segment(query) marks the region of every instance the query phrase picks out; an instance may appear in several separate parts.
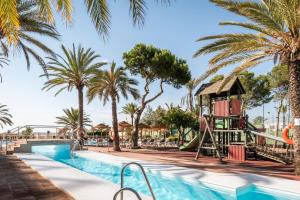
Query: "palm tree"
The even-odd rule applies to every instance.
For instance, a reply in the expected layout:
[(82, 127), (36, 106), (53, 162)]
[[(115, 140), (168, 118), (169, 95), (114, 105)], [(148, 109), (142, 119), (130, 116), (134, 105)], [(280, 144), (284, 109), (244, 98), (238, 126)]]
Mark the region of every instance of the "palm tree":
[[(46, 45), (36, 38), (36, 35), (44, 36), (49, 38), (58, 39), (59, 35), (55, 29), (55, 27), (44, 21), (40, 14), (35, 1), (28, 1), (16, 0), (16, 8), (18, 13), (19, 27), (16, 31), (17, 36), (18, 34), (18, 39), (12, 47), (12, 49), (23, 53), (27, 64), (28, 70), (30, 66), (30, 56), (32, 56), (43, 68), (45, 71), (46, 65), (42, 57), (38, 54), (36, 50), (40, 50), (45, 53), (50, 55), (55, 56), (55, 53)], [(8, 39), (4, 33), (0, 31), (0, 47), (4, 55), (8, 57), (10, 47), (10, 43)]]
[(131, 119), (131, 124), (133, 127), (134, 123), (134, 116), (137, 111), (138, 107), (137, 104), (133, 103), (129, 103), (125, 105), (122, 109), (122, 113), (129, 115)]
[[(24, 3), (29, 1), (21, 0), (6, 0), (4, 1), (0, 1), (0, 14), (1, 18), (0, 23), (0, 31), (1, 29), (3, 34), (7, 37), (9, 41), (14, 42), (18, 40), (18, 30), (21, 25), (21, 22), (19, 17), (20, 15), (17, 8), (17, 3), (20, 2)], [(103, 36), (107, 37), (110, 27), (111, 19), (111, 15), (108, 3), (108, 0), (83, 0), (88, 13), (98, 33)], [(72, 22), (73, 0), (32, 0), (28, 2), (36, 3), (39, 10), (40, 16), (47, 22), (54, 24), (55, 19), (54, 18), (53, 9), (55, 8), (59, 14), (60, 12), (63, 18), (68, 22)], [(134, 25), (142, 26), (144, 24), (146, 11), (147, 7), (145, 0), (129, 0), (130, 5), (129, 9)], [(163, 4), (170, 4), (170, 0), (159, 0)]]
[(104, 71), (98, 71), (91, 80), (88, 90), (88, 97), (90, 101), (97, 96), (103, 102), (104, 106), (110, 98), (112, 105), (113, 132), (114, 132), (114, 151), (120, 151), (119, 140), (118, 128), (117, 109), (117, 105), (122, 95), (126, 100), (129, 94), (135, 99), (139, 98), (139, 94), (138, 90), (134, 87), (138, 84), (136, 80), (129, 78), (124, 69), (125, 68), (116, 68), (116, 63), (114, 62), (110, 65), (110, 70)]
[(6, 107), (6, 105), (0, 104), (0, 127), (3, 128), (5, 124), (6, 125), (12, 126), (11, 125), (13, 124), (12, 120), (12, 116), (9, 112), (9, 111)]
[(42, 76), (48, 76), (49, 80), (45, 82), (43, 89), (47, 90), (47, 91), (55, 87), (62, 87), (56, 92), (55, 96), (64, 90), (72, 91), (73, 88), (76, 88), (78, 92), (79, 114), (79, 131), (82, 138), (84, 133), (83, 125), (83, 121), (84, 117), (83, 112), (83, 90), (88, 84), (90, 79), (94, 73), (101, 67), (106, 63), (100, 62), (95, 62), (100, 56), (90, 49), (85, 49), (80, 45), (76, 48), (73, 43), (73, 48), (68, 50), (62, 45), (64, 57), (58, 55), (58, 59), (51, 57), (48, 58), (49, 60), (47, 67), (48, 74)]
[[(231, 33), (208, 36), (198, 39), (198, 41), (212, 41), (198, 50), (194, 56), (198, 56), (215, 52), (214, 56), (209, 60), (210, 69), (199, 79), (202, 80), (223, 68), (230, 65), (238, 65), (224, 80), (224, 84), (234, 76), (245, 70), (258, 65), (269, 60), (273, 60), (289, 67), (289, 94), (293, 116), (296, 122), (300, 121), (300, 54), (300, 0), (269, 0), (253, 1), (247, 0), (243, 1), (239, 0), (210, 0), (215, 4), (231, 12), (246, 18), (247, 22), (222, 22), (221, 25), (229, 25), (241, 27), (250, 30), (250, 33)], [(300, 174), (300, 124), (295, 124), (294, 144), (295, 152), (295, 170), (296, 174)]]
[(181, 101), (181, 105), (187, 105), (188, 110), (192, 112), (194, 111), (194, 96), (193, 92), (194, 90), (197, 86), (198, 85), (196, 80), (194, 79), (193, 79), (189, 81), (185, 86), (188, 92), (188, 94), (186, 96), (182, 97)]
[(33, 129), (31, 127), (26, 127), (25, 130), (24, 129), (21, 133), (23, 137), (25, 137), (27, 143), (27, 139), (29, 139), (32, 137)]
[[(55, 117), (57, 118), (57, 124), (63, 125), (67, 128), (74, 132), (79, 129), (80, 125), (79, 124), (79, 117), (80, 115), (79, 110), (71, 107), (70, 109), (63, 109), (64, 115), (59, 117)], [(91, 126), (91, 121), (88, 115), (84, 114), (83, 115), (83, 126)]]

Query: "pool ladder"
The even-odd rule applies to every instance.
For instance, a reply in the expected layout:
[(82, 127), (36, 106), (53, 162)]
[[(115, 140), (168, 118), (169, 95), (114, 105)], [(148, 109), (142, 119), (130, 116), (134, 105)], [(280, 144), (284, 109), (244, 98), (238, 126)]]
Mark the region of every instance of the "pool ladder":
[(133, 165), (135, 165), (140, 168), (141, 171), (147, 184), (149, 190), (153, 199), (154, 200), (156, 200), (153, 190), (151, 186), (148, 178), (144, 169), (142, 165), (136, 162), (131, 162), (126, 164), (122, 167), (121, 174), (121, 189), (116, 192), (113, 198), (113, 200), (117, 200), (118, 195), (120, 194), (121, 196), (121, 200), (123, 200), (123, 192), (125, 191), (129, 191), (133, 193), (139, 199), (137, 200), (142, 200), (142, 199), (138, 193), (137, 191), (132, 188), (126, 187), (124, 187), (124, 176), (125, 170), (128, 166)]
[(71, 158), (74, 158), (75, 152), (74, 152), (76, 147), (76, 143), (75, 145), (76, 141), (77, 140), (72, 140), (71, 152), (70, 153)]

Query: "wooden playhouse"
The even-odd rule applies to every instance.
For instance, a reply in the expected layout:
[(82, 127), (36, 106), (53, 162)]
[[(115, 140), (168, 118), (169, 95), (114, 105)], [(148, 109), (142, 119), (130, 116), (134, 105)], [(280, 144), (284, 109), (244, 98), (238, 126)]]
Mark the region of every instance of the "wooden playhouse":
[(246, 93), (238, 77), (235, 77), (225, 84), (223, 88), (219, 91), (223, 83), (222, 81), (204, 84), (200, 86), (195, 95), (199, 98), (200, 114), (199, 118), (200, 126), (200, 133), (196, 159), (201, 155), (210, 155), (218, 157), (220, 159), (225, 158), (242, 161), (249, 159), (257, 159), (258, 156), (284, 163), (288, 163), (292, 160), (291, 156), (287, 156), (290, 152), (288, 148), (280, 153), (272, 152), (266, 143), (266, 138), (284, 143), (284, 141), (280, 138), (261, 133), (248, 121), (248, 117), (243, 110), (243, 102), (241, 96)]

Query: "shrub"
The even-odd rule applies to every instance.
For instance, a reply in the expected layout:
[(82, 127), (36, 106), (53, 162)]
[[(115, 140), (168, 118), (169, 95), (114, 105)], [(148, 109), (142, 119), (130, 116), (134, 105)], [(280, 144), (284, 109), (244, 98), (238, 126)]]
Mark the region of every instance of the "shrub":
[(178, 137), (171, 136), (167, 138), (167, 141), (170, 142), (177, 142), (178, 141)]

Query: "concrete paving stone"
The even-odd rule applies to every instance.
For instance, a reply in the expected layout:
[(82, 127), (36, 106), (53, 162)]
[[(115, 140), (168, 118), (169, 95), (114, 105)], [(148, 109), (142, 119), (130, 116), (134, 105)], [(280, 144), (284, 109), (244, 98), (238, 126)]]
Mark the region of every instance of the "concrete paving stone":
[(0, 196), (0, 200), (13, 200), (13, 195), (11, 194), (3, 194)]
[[(31, 168), (23, 163), (22, 161), (15, 156), (11, 155), (4, 155), (0, 153), (0, 200), (37, 200), (41, 199), (46, 200), (60, 200), (60, 198), (66, 200), (73, 200), (73, 198), (56, 187), (48, 180), (44, 178)], [(54, 197), (44, 195), (49, 193), (53, 193), (55, 198), (51, 198)]]
[(38, 199), (33, 196), (24, 196), (26, 197), (14, 198), (14, 200), (36, 200)]

